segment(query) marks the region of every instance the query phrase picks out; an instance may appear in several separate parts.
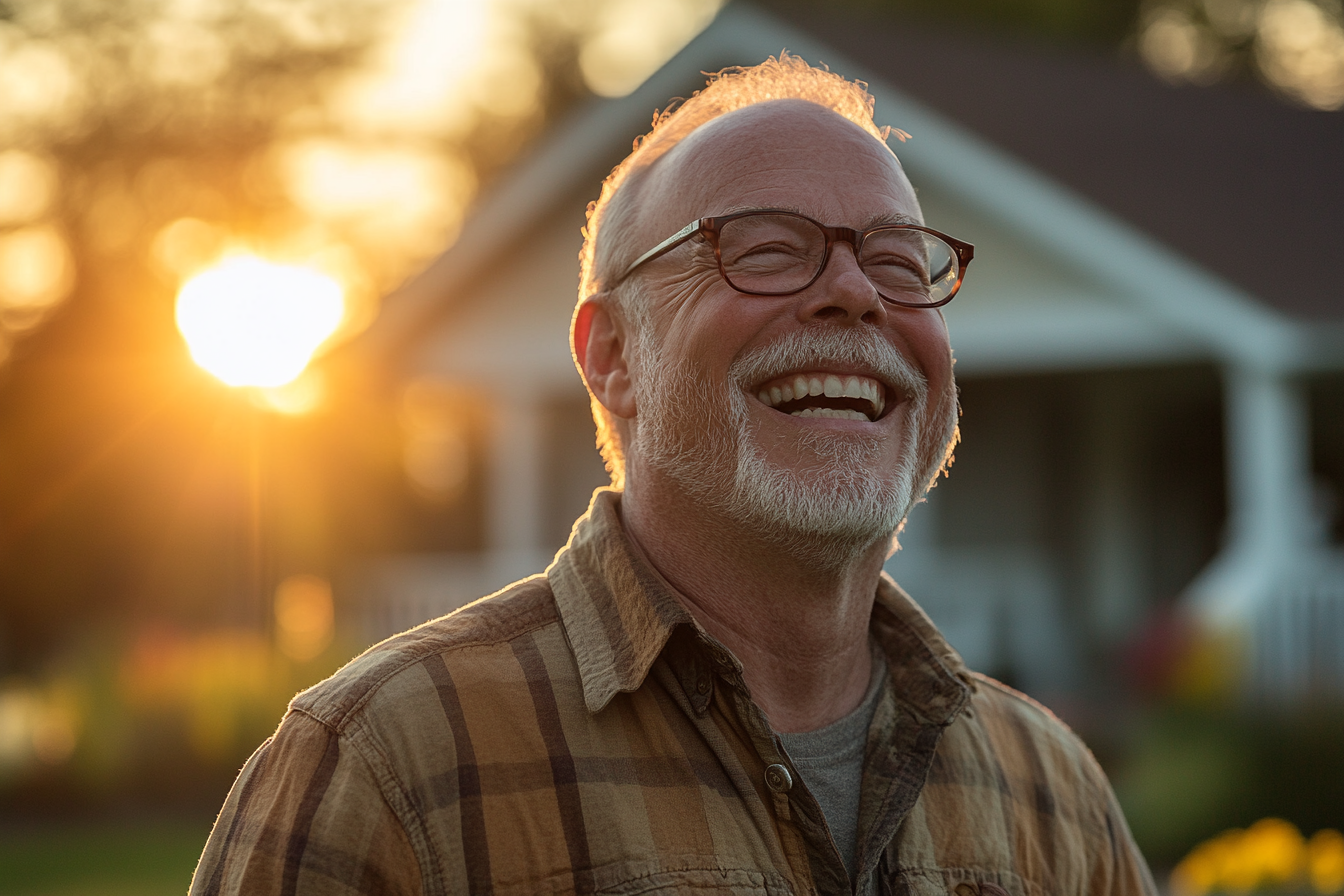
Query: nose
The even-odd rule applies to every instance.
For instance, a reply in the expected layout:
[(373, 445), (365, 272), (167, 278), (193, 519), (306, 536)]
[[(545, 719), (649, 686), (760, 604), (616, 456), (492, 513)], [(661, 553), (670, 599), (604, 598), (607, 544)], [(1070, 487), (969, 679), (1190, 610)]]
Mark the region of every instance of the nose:
[(837, 241), (832, 244), (822, 275), (802, 294), (804, 298), (798, 309), (800, 319), (804, 322), (826, 320), (838, 323), (855, 323), (862, 322), (877, 325), (883, 323), (888, 313), (887, 307), (858, 263), (855, 247), (847, 241)]

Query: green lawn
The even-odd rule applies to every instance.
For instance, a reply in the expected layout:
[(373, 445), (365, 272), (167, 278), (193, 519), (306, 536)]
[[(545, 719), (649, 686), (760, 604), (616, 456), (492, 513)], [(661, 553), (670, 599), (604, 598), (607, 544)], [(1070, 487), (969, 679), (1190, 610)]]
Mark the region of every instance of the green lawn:
[(187, 890), (191, 875), (209, 831), (209, 823), (138, 823), (133, 824), (8, 827), (0, 830), (0, 893), (4, 896), (182, 896)]

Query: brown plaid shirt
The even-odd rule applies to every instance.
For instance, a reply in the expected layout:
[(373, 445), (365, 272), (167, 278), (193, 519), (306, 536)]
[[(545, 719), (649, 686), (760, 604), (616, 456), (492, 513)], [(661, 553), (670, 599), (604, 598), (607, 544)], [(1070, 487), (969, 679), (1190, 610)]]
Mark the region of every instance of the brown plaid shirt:
[(858, 882), (852, 885), (822, 815), (743, 683), (740, 664), (697, 626), (667, 584), (632, 548), (619, 521), (619, 493), (605, 491), (547, 573), (375, 646), (332, 678), (297, 696), (279, 729), (245, 765), (216, 823), (193, 881), (191, 894), (486, 894), (591, 893), (616, 894), (955, 894), (961, 896), (1066, 896), (1156, 893), (1102, 772), (1084, 746), (1044, 708), (989, 679), (970, 673), (916, 605), (885, 576), (880, 583), (870, 629), (887, 656), (891, 672), (868, 736), (858, 830)]

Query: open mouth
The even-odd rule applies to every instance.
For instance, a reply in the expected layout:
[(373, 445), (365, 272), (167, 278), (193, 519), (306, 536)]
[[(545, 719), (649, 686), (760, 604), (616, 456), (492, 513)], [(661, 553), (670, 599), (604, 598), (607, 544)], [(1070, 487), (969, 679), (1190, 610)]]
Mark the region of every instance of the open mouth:
[(772, 380), (759, 387), (757, 396), (762, 403), (780, 412), (796, 417), (820, 417), (874, 421), (881, 417), (886, 405), (886, 387), (876, 380), (861, 376), (817, 372), (792, 374)]

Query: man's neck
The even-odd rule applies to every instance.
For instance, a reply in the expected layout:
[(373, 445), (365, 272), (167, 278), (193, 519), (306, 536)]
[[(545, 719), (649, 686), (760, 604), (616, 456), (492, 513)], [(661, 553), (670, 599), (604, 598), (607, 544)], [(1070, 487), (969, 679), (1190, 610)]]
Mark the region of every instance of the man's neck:
[(624, 525), (653, 565), (677, 590), (694, 618), (741, 661), (746, 683), (775, 730), (789, 733), (816, 730), (844, 716), (860, 704), (872, 674), (867, 632), (878, 579), (887, 551), (886, 539), (880, 539), (838, 569), (820, 570), (743, 531), (741, 526), (686, 503), (676, 489), (634, 488), (629, 483), (621, 504)]

